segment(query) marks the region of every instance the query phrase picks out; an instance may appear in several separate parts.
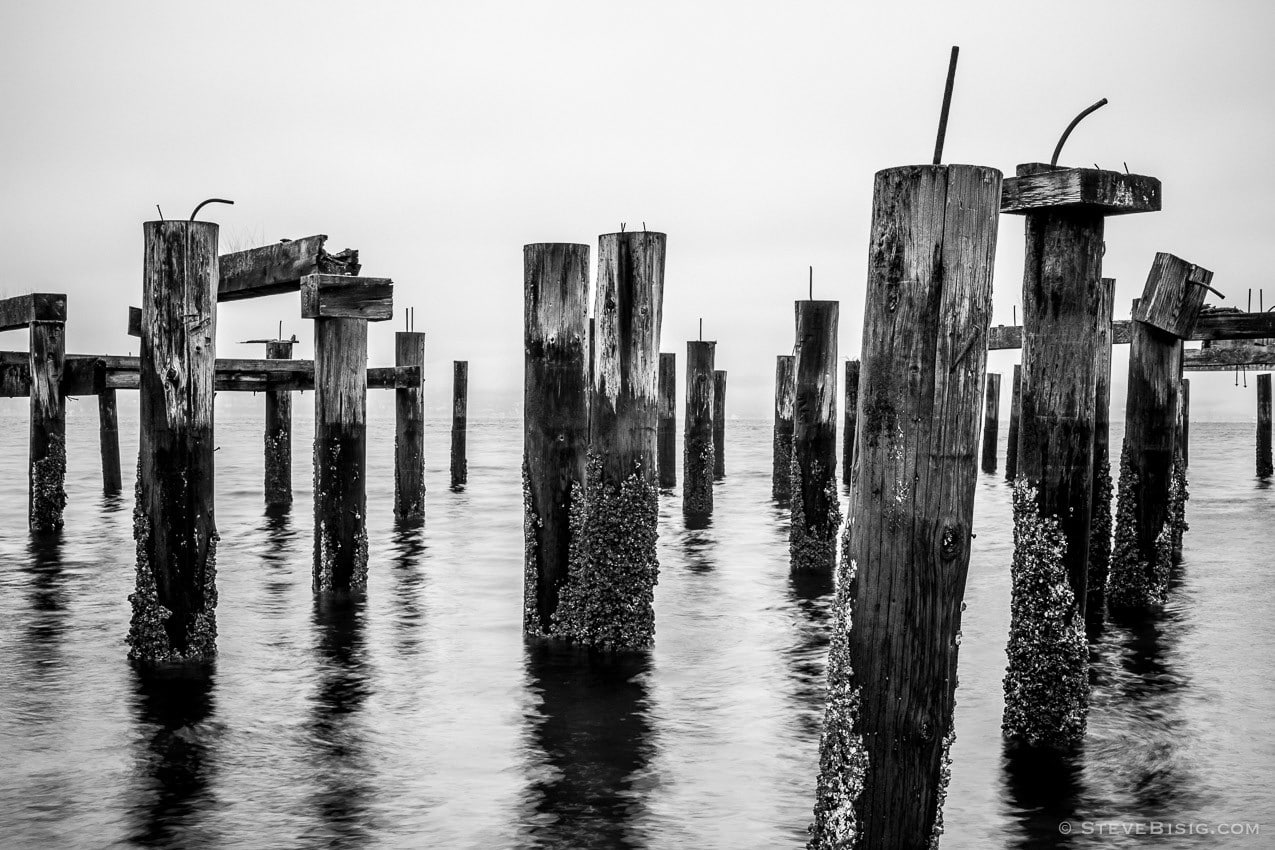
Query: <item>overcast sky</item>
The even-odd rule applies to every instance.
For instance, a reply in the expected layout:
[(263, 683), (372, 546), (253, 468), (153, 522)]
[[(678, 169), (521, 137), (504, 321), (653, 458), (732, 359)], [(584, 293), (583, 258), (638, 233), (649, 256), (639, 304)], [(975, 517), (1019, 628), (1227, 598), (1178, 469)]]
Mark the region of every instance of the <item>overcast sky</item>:
[[(806, 296), (807, 265), (815, 266), (815, 297), (841, 300), (840, 353), (857, 357), (861, 328), (873, 173), (882, 168), (930, 161), (949, 47), (962, 47), (944, 160), (993, 166), (1011, 175), (1016, 163), (1047, 160), (1060, 133), (1075, 113), (1103, 96), (1111, 103), (1084, 121), (1067, 144), (1063, 164), (1133, 170), (1164, 181), (1164, 212), (1108, 220), (1104, 274), (1118, 279), (1116, 316), (1125, 318), (1159, 249), (1215, 270), (1214, 284), (1243, 308), (1249, 286), (1275, 305), (1270, 256), (1275, 142), (1275, 5), (1268, 2), (876, 3), (673, 2), (219, 3), (6, 2), (0, 8), (2, 295), (54, 290), (69, 295), (68, 351), (121, 353), (137, 347), (126, 334), (126, 306), (140, 303), (143, 220), (185, 216), (207, 196), (232, 198), (235, 207), (208, 207), (200, 217), (220, 222), (222, 252), (318, 233), (329, 234), (328, 249), (360, 248), (365, 274), (394, 278), (396, 307), (416, 306), (418, 330), (427, 330), (431, 408), (447, 404), (453, 358), (470, 360), (470, 410), (517, 412), (521, 402), (522, 244), (543, 241), (587, 242), (625, 222), (669, 234), (662, 350), (683, 354), (701, 316), (729, 378), (729, 413), (769, 415), (775, 355), (793, 347), (792, 300)], [(312, 357), (311, 332), (292, 295), (221, 306), (218, 355), (262, 356), (236, 340), (272, 334), (278, 321), (303, 340), (297, 356)], [(995, 322), (1009, 324), (1022, 287), (1022, 219), (1002, 216), (995, 279)], [(1193, 418), (1251, 419), (1255, 391), (1237, 389), (1230, 373), (1192, 375)], [(371, 329), (371, 359), (388, 365), (400, 320)], [(1113, 419), (1122, 419), (1127, 359), (1119, 348), (1114, 360)], [(993, 353), (988, 369), (1010, 373), (1018, 353)], [(23, 335), (10, 332), (0, 347), (25, 348)]]

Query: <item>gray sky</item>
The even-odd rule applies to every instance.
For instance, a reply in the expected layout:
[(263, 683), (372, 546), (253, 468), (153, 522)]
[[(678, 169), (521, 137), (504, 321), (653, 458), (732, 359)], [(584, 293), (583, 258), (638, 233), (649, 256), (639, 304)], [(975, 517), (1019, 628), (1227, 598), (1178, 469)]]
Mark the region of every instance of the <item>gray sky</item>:
[[(536, 241), (587, 242), (626, 223), (669, 233), (662, 350), (683, 353), (701, 315), (729, 377), (728, 410), (742, 416), (769, 414), (775, 356), (793, 346), (792, 299), (805, 297), (807, 265), (815, 265), (815, 297), (841, 300), (840, 352), (856, 356), (861, 332), (872, 178), (879, 168), (929, 161), (950, 44), (962, 46), (945, 161), (992, 165), (1011, 175), (1016, 163), (1046, 159), (1072, 115), (1104, 95), (1112, 102), (1084, 122), (1066, 145), (1064, 164), (1130, 169), (1164, 181), (1164, 212), (1109, 220), (1104, 274), (1118, 279), (1116, 316), (1125, 318), (1159, 249), (1215, 270), (1215, 285), (1243, 308), (1248, 287), (1275, 289), (1269, 270), (1275, 170), (1264, 164), (1275, 146), (1273, 5), (1267, 2), (879, 3), (640, 3), (72, 3), (7, 1), (0, 9), (1, 182), (0, 233), (5, 259), (0, 295), (50, 289), (69, 295), (68, 351), (122, 353), (137, 346), (125, 333), (127, 305), (140, 303), (142, 227), (160, 203), (167, 217), (183, 217), (210, 195), (235, 199), (200, 216), (221, 223), (222, 251), (326, 232), (330, 249), (360, 248), (366, 274), (395, 279), (397, 307), (417, 307), (417, 329), (427, 330), (431, 408), (447, 401), (452, 359), (470, 360), (471, 410), (519, 410), (521, 387), (521, 246)], [(271, 334), (279, 320), (304, 340), (298, 356), (312, 356), (311, 337), (294, 295), (221, 306), (219, 355), (261, 356), (235, 340)], [(1191, 376), (1194, 418), (1251, 418), (1254, 394), (1223, 373)], [(1022, 221), (1002, 216), (995, 282), (996, 322), (1008, 324), (1021, 287)], [(373, 327), (372, 362), (390, 364), (395, 322)], [(1122, 419), (1127, 357), (1116, 352), (1112, 418)], [(1017, 355), (992, 354), (988, 369), (1009, 373)], [(26, 347), (17, 333), (0, 337), (3, 348)]]

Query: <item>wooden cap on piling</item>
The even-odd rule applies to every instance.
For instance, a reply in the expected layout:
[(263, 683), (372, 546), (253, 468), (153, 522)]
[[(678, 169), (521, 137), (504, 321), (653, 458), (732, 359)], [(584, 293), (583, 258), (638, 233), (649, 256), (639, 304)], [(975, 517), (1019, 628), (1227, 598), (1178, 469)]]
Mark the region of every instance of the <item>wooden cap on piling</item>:
[(1069, 208), (1094, 212), (1107, 216), (1161, 211), (1161, 182), (1155, 177), (1097, 169), (1052, 167), (1041, 162), (1017, 165), (1016, 177), (1006, 178), (1003, 183), (1000, 212), (1004, 213), (1023, 214), (1046, 209)]

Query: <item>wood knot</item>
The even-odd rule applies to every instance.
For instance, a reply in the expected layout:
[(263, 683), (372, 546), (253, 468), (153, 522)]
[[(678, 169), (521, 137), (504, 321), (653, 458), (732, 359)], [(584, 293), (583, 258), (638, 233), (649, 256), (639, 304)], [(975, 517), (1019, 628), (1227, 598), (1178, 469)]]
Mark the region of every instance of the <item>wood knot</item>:
[(962, 553), (964, 546), (961, 532), (958, 526), (947, 524), (942, 529), (940, 540), (940, 557), (945, 561), (951, 561)]

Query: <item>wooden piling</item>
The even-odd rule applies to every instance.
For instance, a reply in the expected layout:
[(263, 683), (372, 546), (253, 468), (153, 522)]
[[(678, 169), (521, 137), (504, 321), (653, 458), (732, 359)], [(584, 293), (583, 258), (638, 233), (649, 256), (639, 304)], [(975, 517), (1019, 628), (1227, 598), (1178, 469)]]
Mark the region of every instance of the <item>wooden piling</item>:
[(848, 360), (845, 365), (843, 463), (843, 483), (848, 487), (852, 481), (857, 424), (860, 365), (860, 360)]
[(713, 474), (716, 481), (725, 477), (724, 445), (725, 431), (725, 407), (727, 376), (727, 372), (723, 370), (714, 370), (713, 375), (713, 385), (714, 389), (713, 404), (713, 439), (714, 465)]
[(569, 576), (569, 557), (574, 536), (581, 532), (571, 524), (582, 517), (588, 448), (588, 333), (589, 245), (580, 244), (531, 244), (524, 246), (524, 320), (525, 362), (524, 399), (524, 530), (525, 536), (524, 633), (534, 636), (550, 636), (561, 591)]
[(118, 495), (122, 490), (122, 481), (119, 442), (116, 391), (111, 388), (102, 388), (98, 394), (100, 452), (102, 464), (103, 490), (105, 495)]
[(218, 225), (206, 222), (170, 220), (144, 224), (143, 316), (140, 355), (140, 445), (134, 527), (137, 557), (137, 589), (131, 596), (132, 616), (128, 641), (131, 659), (147, 662), (203, 659), (216, 654), (216, 554), (218, 537), (214, 509), (214, 459), (215, 295), (218, 285)]
[(953, 713), (962, 602), (969, 559), (981, 404), (1001, 177), (996, 169), (958, 165), (903, 167), (878, 172), (875, 184), (860, 382), (856, 480), (851, 489), (851, 520), (843, 540), (828, 667), (828, 700), (822, 737), (815, 817), (809, 849), (928, 847), (941, 831)]
[(1007, 450), (1005, 474), (1007, 481), (1011, 482), (1017, 477), (1017, 464), (1019, 445), (1021, 405), (1021, 365), (1015, 364), (1013, 368), (1010, 415), (1007, 438)]
[(1087, 569), (1086, 604), (1087, 620), (1099, 622), (1103, 611), (1106, 583), (1109, 572), (1112, 538), (1112, 507), (1113, 485), (1110, 466), (1109, 433), (1110, 413), (1110, 388), (1112, 353), (1115, 279), (1103, 278), (1098, 292), (1101, 300), (1098, 306), (1098, 341), (1096, 345), (1094, 443), (1092, 475), (1091, 530)]
[(1256, 473), (1259, 478), (1269, 478), (1275, 470), (1272, 454), (1272, 410), (1271, 377), (1269, 373), (1258, 374), (1256, 390), (1257, 400), (1256, 465)]
[[(417, 519), (424, 516), (426, 495), (424, 446), (425, 430), (425, 401), (423, 381), (413, 386), (397, 388), (395, 392), (396, 418), (395, 461), (395, 491), (394, 514), (401, 519)], [(412, 331), (400, 331), (395, 333), (395, 367), (419, 366), (423, 376), (425, 365), (425, 333)]]
[(553, 634), (581, 644), (610, 649), (642, 648), (651, 644), (654, 632), (653, 589), (658, 577), (657, 540), (658, 498), (656, 461), (658, 414), (658, 354), (664, 288), (665, 234), (645, 231), (606, 234), (600, 237), (594, 309), (597, 330), (590, 403), (590, 446), (580, 540), (572, 556), (568, 580), (561, 590)]
[(29, 327), (30, 340), (29, 357), (31, 383), (29, 392), (30, 414), (29, 449), (29, 526), (33, 532), (50, 532), (62, 527), (66, 498), (64, 481), (66, 468), (65, 429), (65, 402), (61, 388), (65, 354), (65, 325), (63, 321), (31, 321)]
[(661, 488), (671, 488), (677, 485), (676, 447), (676, 353), (660, 353), (658, 393), (659, 399), (658, 449), (659, 484)]
[(1178, 449), (1183, 467), (1189, 467), (1189, 443), (1190, 421), (1190, 380), (1184, 377), (1181, 382), (1180, 401), (1180, 416), (1178, 438)]
[[(266, 392), (266, 417), (264, 441), (264, 490), (265, 502), (268, 508), (282, 508), (292, 505), (292, 446), (291, 442), (292, 424), (292, 392), (284, 390), (271, 390)], [(271, 360), (290, 360), (292, 356), (293, 342), (280, 339), (266, 343), (266, 359)]]
[(835, 565), (836, 537), (842, 518), (836, 482), (836, 414), (838, 301), (795, 301), (796, 339), (793, 441), (791, 467), (791, 487), (790, 558), (794, 571), (832, 571)]
[(467, 482), (467, 399), (468, 361), (454, 361), (453, 386), (453, 409), (451, 439), (451, 455), (450, 468), (452, 488), (463, 487)]
[(786, 502), (791, 498), (792, 476), (791, 472), (794, 419), (795, 372), (795, 355), (778, 355), (776, 365), (773, 443), (772, 496), (778, 502)]
[(714, 365), (715, 341), (688, 341), (686, 375), (683, 468), (683, 514), (689, 517), (710, 517), (713, 509), (714, 442), (715, 418)]
[(981, 470), (986, 473), (996, 473), (997, 463), (998, 420), (1001, 376), (996, 373), (987, 373), (986, 378), (985, 403), (983, 428)]

